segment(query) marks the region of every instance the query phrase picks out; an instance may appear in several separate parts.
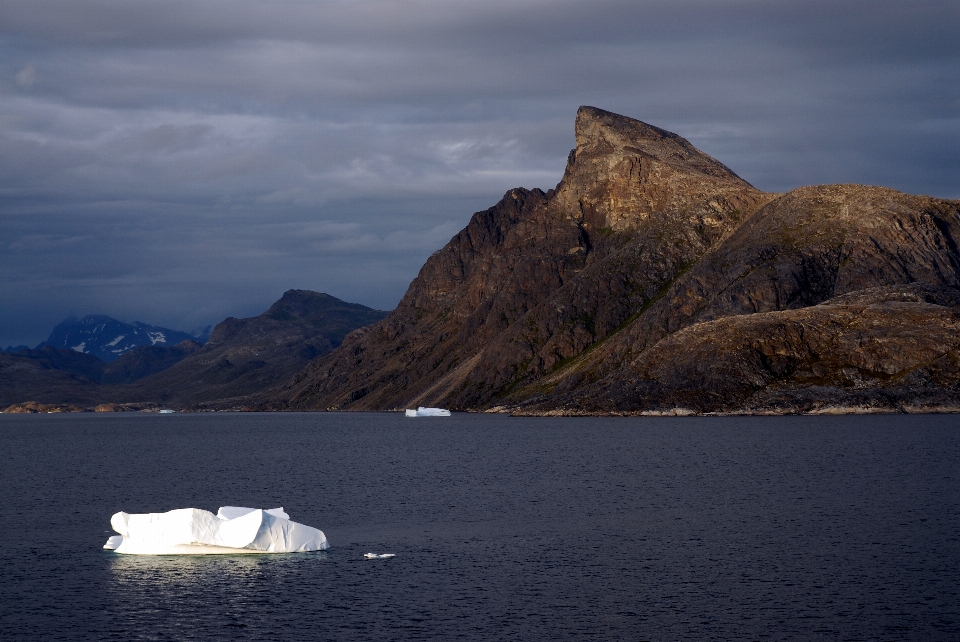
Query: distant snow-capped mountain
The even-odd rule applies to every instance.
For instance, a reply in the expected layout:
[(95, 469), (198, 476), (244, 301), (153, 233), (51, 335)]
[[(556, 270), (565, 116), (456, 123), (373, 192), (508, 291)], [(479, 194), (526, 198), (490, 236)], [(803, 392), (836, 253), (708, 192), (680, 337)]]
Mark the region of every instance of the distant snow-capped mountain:
[(187, 333), (137, 322), (125, 323), (104, 315), (89, 315), (78, 320), (72, 317), (67, 319), (54, 328), (47, 340), (38, 345), (37, 350), (47, 346), (71, 349), (78, 352), (94, 355), (104, 361), (112, 361), (128, 351), (139, 346), (173, 346), (187, 340), (198, 340)]

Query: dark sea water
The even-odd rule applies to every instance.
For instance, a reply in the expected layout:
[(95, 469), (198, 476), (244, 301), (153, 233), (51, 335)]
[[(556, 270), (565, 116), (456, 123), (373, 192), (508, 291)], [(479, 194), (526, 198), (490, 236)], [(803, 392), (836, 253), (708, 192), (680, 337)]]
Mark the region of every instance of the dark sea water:
[[(744, 418), (517, 418), (477, 415), (412, 420), (396, 414), (0, 415), (0, 521), (0, 640), (260, 640), (960, 640), (960, 416), (903, 416)], [(124, 557), (101, 549), (114, 511), (155, 512), (191, 506), (215, 511), (220, 505), (284, 506), (294, 520), (323, 529), (333, 547), (326, 552), (267, 556)], [(364, 552), (397, 553), (391, 560), (364, 560)]]

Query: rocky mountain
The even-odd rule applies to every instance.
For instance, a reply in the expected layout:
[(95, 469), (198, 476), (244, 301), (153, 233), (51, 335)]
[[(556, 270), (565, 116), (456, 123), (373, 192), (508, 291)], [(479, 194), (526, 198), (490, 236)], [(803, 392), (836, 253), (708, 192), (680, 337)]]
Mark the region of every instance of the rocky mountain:
[(67, 349), (46, 347), (41, 350), (23, 350), (17, 353), (0, 352), (0, 411), (12, 404), (29, 401), (53, 403), (85, 404), (95, 402), (99, 387), (97, 382), (105, 364), (94, 356)]
[(102, 404), (172, 405), (180, 407), (258, 393), (288, 380), (313, 358), (330, 352), (353, 330), (383, 318), (387, 313), (337, 299), (328, 295), (302, 290), (290, 290), (262, 315), (246, 319), (228, 318), (215, 327), (205, 346), (188, 339), (174, 346), (153, 345), (134, 347), (112, 362), (105, 362), (90, 354), (73, 349), (48, 346), (35, 350), (22, 350), (15, 354), (0, 352), (0, 409), (29, 401), (47, 404), (72, 404), (90, 408)]
[(23, 349), (14, 354), (0, 352), (0, 409), (11, 404), (27, 400), (54, 403), (95, 403), (105, 395), (105, 389), (102, 385), (128, 384), (168, 368), (201, 348), (195, 341), (187, 340), (175, 346), (140, 346), (132, 349), (113, 361), (105, 362), (92, 355), (73, 350), (48, 346), (35, 350)]
[(186, 333), (146, 324), (139, 322), (125, 323), (104, 315), (88, 315), (79, 320), (71, 317), (56, 326), (47, 340), (38, 345), (37, 349), (48, 347), (74, 350), (81, 353), (93, 355), (103, 361), (113, 361), (129, 351), (141, 346), (171, 347), (186, 341), (198, 340)]
[(202, 346), (194, 340), (186, 340), (174, 346), (139, 346), (127, 352), (114, 361), (105, 363), (99, 378), (98, 383), (109, 385), (132, 383), (150, 375), (164, 371), (200, 350)]
[(156, 401), (180, 406), (221, 401), (258, 393), (287, 381), (313, 359), (338, 347), (350, 332), (384, 318), (388, 314), (359, 304), (345, 302), (329, 295), (305, 290), (289, 290), (264, 313), (256, 317), (241, 319), (230, 317), (215, 326), (206, 344), (200, 349), (162, 372), (140, 379), (132, 386), (112, 392), (109, 400), (133, 402)]
[(396, 310), (383, 320), (349, 336), (335, 352), (314, 362), (265, 402), (265, 407), (303, 409), (383, 409), (433, 405), (475, 410), (502, 408), (518, 413), (763, 412), (821, 411), (840, 407), (888, 410), (960, 408), (960, 341), (956, 329), (960, 305), (960, 203), (860, 185), (805, 186), (785, 194), (762, 193), (680, 137), (642, 122), (586, 106), (576, 118), (576, 144), (561, 182), (551, 191), (513, 189), (494, 207), (474, 215), (467, 227), (427, 261)]

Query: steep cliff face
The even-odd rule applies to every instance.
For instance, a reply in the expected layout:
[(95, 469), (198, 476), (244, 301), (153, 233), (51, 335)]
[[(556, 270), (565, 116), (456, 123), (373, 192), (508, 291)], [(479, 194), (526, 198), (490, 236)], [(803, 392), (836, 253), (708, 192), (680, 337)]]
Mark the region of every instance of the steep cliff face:
[(548, 192), (513, 189), (494, 208), (475, 214), (468, 226), (427, 262), (394, 313), (384, 321), (348, 338), (333, 357), (314, 364), (294, 381), (288, 392), (293, 407), (383, 408), (442, 401), (457, 406), (484, 404), (527, 381), (534, 380), (613, 331), (712, 246), (769, 198), (680, 137), (631, 119), (585, 106), (577, 114), (577, 144), (560, 185)]
[[(764, 313), (811, 309), (795, 323), (827, 323), (843, 306), (824, 304), (844, 294), (917, 282), (950, 290), (960, 285), (960, 210), (957, 202), (902, 194), (888, 189), (848, 185), (801, 188), (784, 195), (762, 193), (678, 136), (643, 123), (586, 106), (576, 116), (576, 145), (559, 186), (550, 192), (512, 190), (492, 209), (476, 214), (465, 229), (428, 260), (395, 312), (380, 323), (348, 336), (339, 350), (307, 367), (272, 403), (274, 407), (373, 409), (433, 404), (475, 410), (502, 404), (524, 412), (632, 412), (686, 404), (697, 410), (732, 409), (757, 393), (783, 383), (782, 377), (725, 371), (723, 381), (763, 381), (730, 392), (713, 379), (681, 365), (686, 355), (698, 354), (695, 364), (707, 374), (735, 331), (762, 338), (781, 326), (762, 323)], [(952, 302), (928, 318), (930, 324), (948, 323)], [(886, 306), (871, 321), (881, 332), (894, 307)], [(895, 335), (900, 320), (890, 318), (889, 331)]]
[(527, 390), (511, 396), (516, 402), (547, 391), (555, 394), (551, 403), (569, 403), (568, 390), (608, 377), (615, 379), (629, 375), (619, 369), (668, 336), (687, 326), (727, 317), (801, 308), (818, 304), (832, 297), (877, 287), (915, 283), (955, 287), (960, 286), (960, 256), (955, 245), (960, 236), (960, 219), (956, 202), (903, 194), (890, 189), (849, 185), (800, 188), (768, 203), (666, 290), (660, 299), (624, 330), (608, 338), (600, 348), (541, 382), (539, 391)]

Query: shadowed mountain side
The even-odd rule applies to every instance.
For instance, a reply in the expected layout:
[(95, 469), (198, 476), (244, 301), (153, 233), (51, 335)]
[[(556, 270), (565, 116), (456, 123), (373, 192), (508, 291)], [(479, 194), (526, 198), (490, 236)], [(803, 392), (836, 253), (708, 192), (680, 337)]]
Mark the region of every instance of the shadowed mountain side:
[[(783, 195), (762, 193), (676, 135), (615, 114), (587, 107), (579, 109), (576, 122), (577, 148), (571, 153), (564, 177), (554, 191), (513, 189), (494, 208), (475, 214), (468, 226), (428, 260), (395, 311), (385, 320), (350, 336), (336, 352), (311, 364), (270, 400), (266, 407), (309, 409), (382, 409), (431, 405), (468, 409), (522, 406), (536, 412), (583, 405), (583, 391), (613, 391), (590, 412), (619, 411), (615, 401), (640, 374), (630, 365), (661, 342), (689, 326), (715, 320), (773, 312), (814, 307), (837, 296), (878, 287), (920, 283), (951, 288), (960, 284), (960, 203), (855, 185), (804, 187)], [(662, 406), (666, 397), (636, 393), (630, 399), (630, 411)], [(706, 391), (697, 410), (729, 409), (724, 393)], [(873, 319), (881, 328), (898, 307), (886, 306)], [(777, 331), (758, 320), (741, 328), (758, 333)], [(841, 314), (839, 308), (826, 306), (816, 314)], [(900, 321), (890, 318), (892, 333)]]
[(116, 360), (105, 365), (99, 382), (106, 385), (132, 383), (150, 375), (166, 370), (201, 349), (201, 345), (194, 341), (188, 340), (172, 347), (150, 346), (144, 346), (132, 349)]
[(99, 383), (104, 371), (108, 364), (92, 354), (78, 352), (74, 350), (46, 346), (42, 348), (21, 350), (14, 355), (20, 360), (33, 361), (45, 369), (53, 369), (61, 371)]
[(387, 313), (356, 304), (345, 302), (329, 295), (303, 290), (289, 290), (268, 310), (259, 316), (245, 319), (228, 318), (215, 327), (203, 348), (164, 371), (142, 379), (130, 386), (117, 388), (107, 393), (111, 401), (126, 402), (158, 402), (182, 406), (244, 396), (259, 393), (288, 380), (311, 360), (332, 350), (339, 345), (347, 334), (356, 329), (382, 319)]
[(544, 414), (561, 409), (567, 414), (685, 409), (696, 411), (811, 412), (835, 405), (892, 411), (928, 406), (960, 408), (960, 289), (916, 284), (875, 288), (840, 297), (802, 309), (738, 315), (691, 325), (665, 338), (596, 384), (580, 387), (567, 394), (554, 394), (526, 399), (514, 413)]
[(103, 398), (104, 389), (96, 384), (108, 385), (130, 383), (171, 366), (200, 349), (200, 345), (191, 339), (174, 346), (140, 346), (131, 349), (113, 361), (105, 362), (90, 354), (48, 346), (35, 350), (22, 350), (15, 354), (0, 353), (0, 408), (28, 400), (49, 403), (94, 403)]
[(42, 350), (25, 351), (17, 354), (0, 352), (0, 411), (12, 404), (29, 401), (37, 401), (46, 403), (95, 404), (99, 400), (100, 388), (97, 381), (102, 371), (103, 362), (91, 355), (87, 355), (73, 351), (47, 347)]

